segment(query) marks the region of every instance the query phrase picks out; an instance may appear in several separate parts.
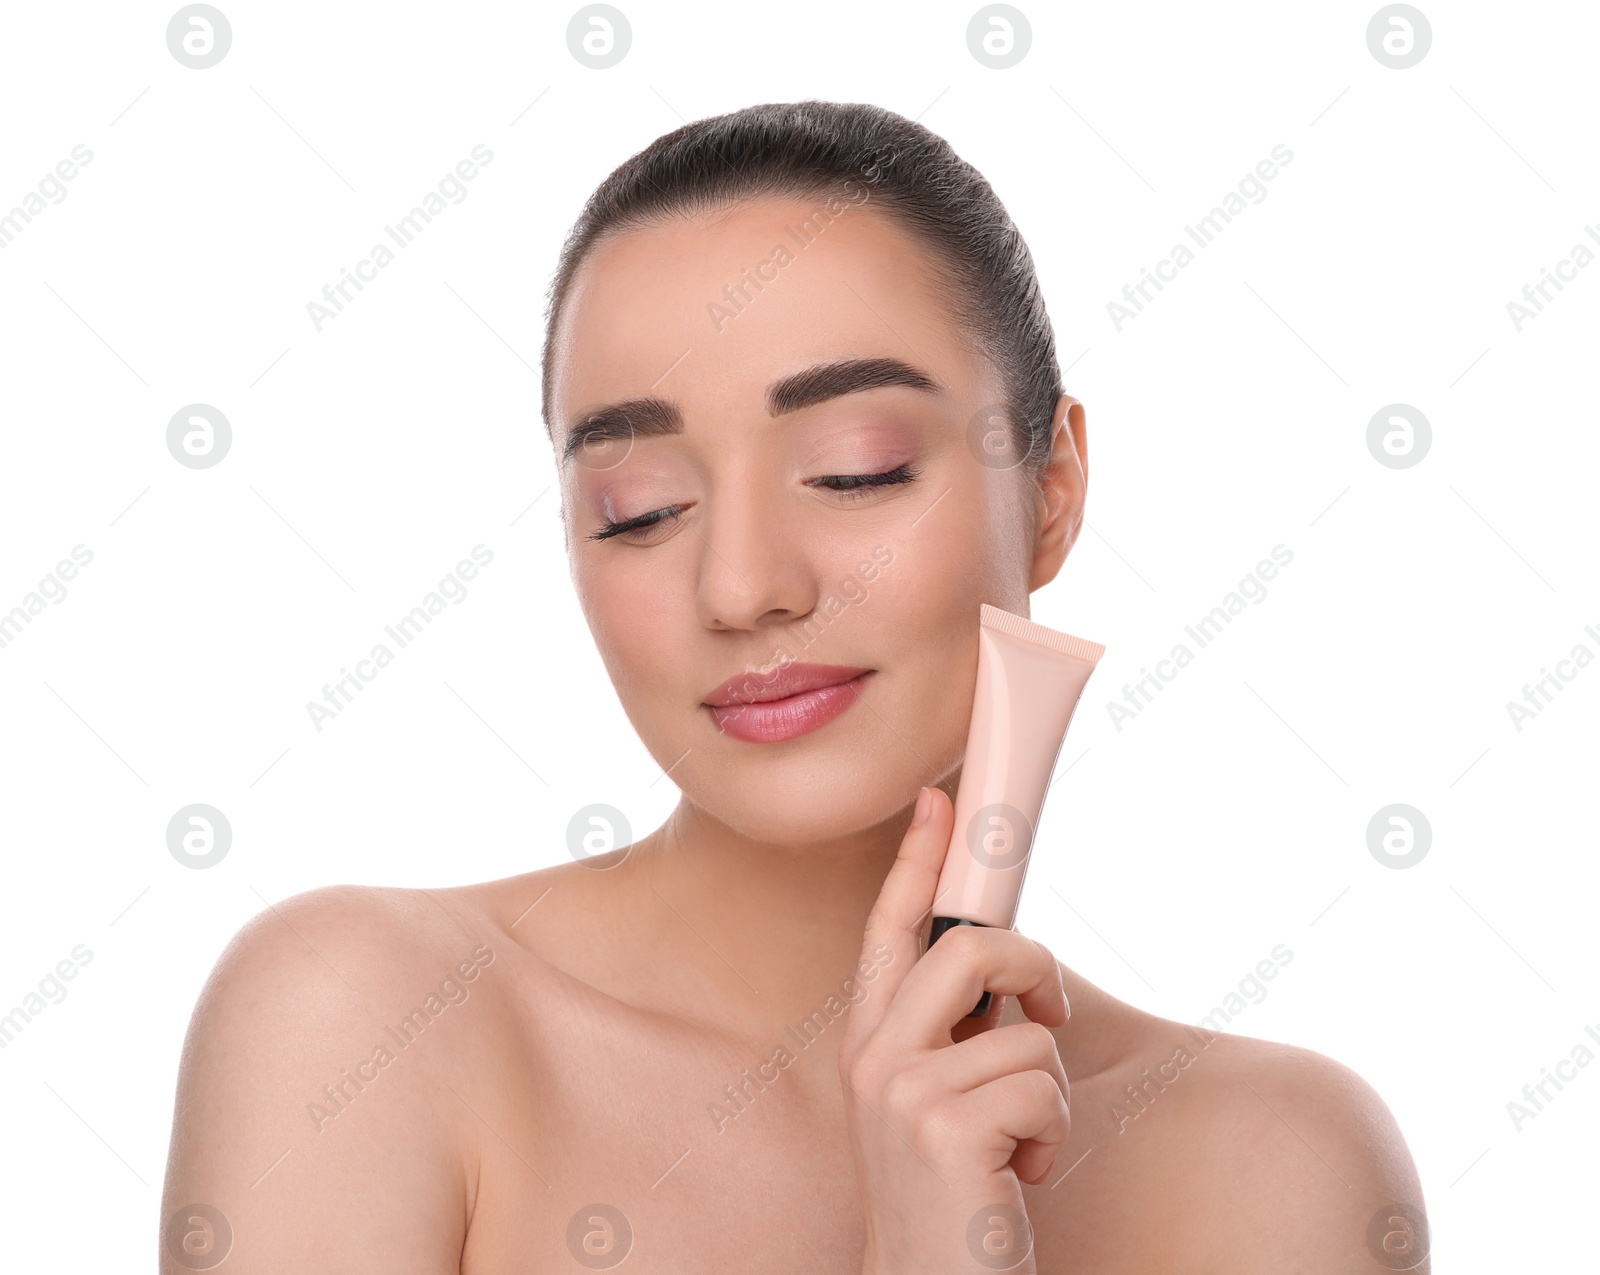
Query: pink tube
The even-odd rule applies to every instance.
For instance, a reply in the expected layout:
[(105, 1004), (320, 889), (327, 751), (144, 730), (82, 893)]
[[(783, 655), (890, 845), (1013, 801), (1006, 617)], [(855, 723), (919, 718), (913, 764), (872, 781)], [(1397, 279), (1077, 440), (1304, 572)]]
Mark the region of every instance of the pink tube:
[[(954, 806), (954, 829), (936, 889), (929, 947), (948, 929), (965, 924), (1011, 928), (1015, 920), (1034, 835), (1055, 764), (1086, 682), (1105, 650), (1102, 645), (1062, 633), (985, 603), (980, 610), (980, 638), (976, 688), (963, 769)], [(992, 1003), (987, 990), (969, 1016), (983, 1016)]]

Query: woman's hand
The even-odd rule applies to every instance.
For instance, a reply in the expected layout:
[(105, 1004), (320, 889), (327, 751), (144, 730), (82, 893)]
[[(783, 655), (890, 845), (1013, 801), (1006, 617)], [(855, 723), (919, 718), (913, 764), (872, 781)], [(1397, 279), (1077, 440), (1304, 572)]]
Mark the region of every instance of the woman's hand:
[[(923, 788), (914, 817), (865, 927), (863, 954), (882, 944), (893, 952), (867, 997), (850, 1009), (839, 1057), (849, 1130), (867, 1228), (865, 1275), (972, 1271), (975, 1265), (1032, 1275), (1035, 1269), (1019, 1181), (1035, 1184), (1046, 1178), (1069, 1137), (1068, 1082), (1049, 1025), (1062, 1026), (1070, 1015), (1056, 960), (1044, 946), (1010, 929), (969, 926), (953, 927), (923, 956), (919, 944), (955, 819), (950, 800), (940, 789)], [(998, 1027), (1004, 995), (1015, 995), (1031, 1022)], [(964, 1019), (986, 989), (994, 994), (985, 1019)]]

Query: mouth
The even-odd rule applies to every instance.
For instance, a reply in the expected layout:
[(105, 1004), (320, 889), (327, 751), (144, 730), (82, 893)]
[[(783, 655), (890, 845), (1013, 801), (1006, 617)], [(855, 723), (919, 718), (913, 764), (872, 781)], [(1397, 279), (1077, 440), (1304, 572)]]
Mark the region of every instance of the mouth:
[(849, 710), (875, 670), (841, 666), (790, 664), (769, 673), (750, 671), (728, 680), (707, 696), (703, 704), (720, 732), (746, 742), (761, 743), (778, 742), (809, 734)]

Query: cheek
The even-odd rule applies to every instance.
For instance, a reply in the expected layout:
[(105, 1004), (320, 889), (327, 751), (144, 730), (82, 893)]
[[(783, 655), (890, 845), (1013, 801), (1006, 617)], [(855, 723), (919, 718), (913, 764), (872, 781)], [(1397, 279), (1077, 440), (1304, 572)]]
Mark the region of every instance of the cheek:
[(648, 569), (649, 553), (631, 552), (620, 546), (615, 554), (585, 546), (579, 550), (581, 560), (573, 564), (573, 578), (580, 604), (599, 653), (628, 715), (648, 710), (651, 699), (672, 683), (671, 670), (686, 663), (682, 644), (694, 635), (686, 626), (683, 583), (661, 571)]
[(945, 495), (915, 522), (887, 539), (896, 559), (883, 575), (905, 591), (897, 599), (909, 612), (936, 624), (941, 617), (956, 616), (976, 632), (978, 603), (987, 602), (1017, 611), (1026, 596), (1026, 573), (1020, 569), (1024, 536), (1015, 499), (1000, 482), (951, 485)]
[(976, 640), (979, 603), (992, 600), (996, 579), (981, 537), (973, 534), (973, 510), (963, 507), (964, 496), (954, 489), (913, 527), (903, 526), (879, 538), (858, 556), (878, 566), (872, 580), (856, 569), (864, 601), (853, 608), (870, 634), (861, 653), (880, 658), (884, 666), (913, 674), (897, 692), (914, 700), (925, 695), (943, 695), (944, 674), (940, 670), (959, 666)]
[(986, 602), (1017, 613), (1026, 611), (1028, 591), (1024, 539), (1014, 498), (1001, 483), (957, 485), (917, 523), (886, 540), (894, 556), (871, 586), (874, 634), (884, 648), (884, 663), (896, 665), (911, 675), (900, 684), (896, 702), (885, 706), (897, 730), (925, 740), (924, 753), (933, 762), (937, 751), (960, 748), (965, 737), (975, 677), (980, 605)]

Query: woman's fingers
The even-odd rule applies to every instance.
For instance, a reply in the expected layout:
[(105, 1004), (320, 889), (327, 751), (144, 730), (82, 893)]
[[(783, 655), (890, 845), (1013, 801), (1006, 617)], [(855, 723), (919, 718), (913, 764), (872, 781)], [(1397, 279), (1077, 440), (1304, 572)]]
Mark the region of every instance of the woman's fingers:
[(1045, 946), (1015, 931), (998, 927), (956, 926), (945, 932), (910, 972), (903, 975), (892, 1003), (879, 1007), (879, 1020), (887, 1023), (893, 1035), (931, 1048), (948, 1041), (951, 1026), (961, 1021), (985, 991), (1016, 997), (1023, 1012), (1032, 1020), (1051, 1026), (1065, 1025), (1070, 1015), (1057, 961)]
[[(870, 996), (852, 1007), (845, 1038), (863, 1041), (877, 1025), (921, 956), (921, 931), (930, 909), (953, 826), (954, 812), (949, 797), (938, 788), (926, 787), (919, 794), (917, 809), (866, 923), (862, 952), (863, 963), (870, 960), (882, 967), (873, 989), (883, 994)], [(892, 956), (886, 963), (874, 952), (881, 943)]]
[[(925, 955), (919, 948), (954, 825), (954, 809), (943, 791), (923, 789), (919, 815), (908, 829), (867, 922), (863, 950), (881, 964), (877, 994), (852, 1007), (839, 1057), (851, 1148), (869, 1240), (866, 1270), (967, 1270), (973, 1250), (966, 1223), (1001, 1209), (1007, 1217), (1024, 1215), (1019, 1180), (1038, 1183), (1048, 1175), (1068, 1136), (1067, 1077), (1049, 1024), (1060, 1026), (1069, 1016), (1058, 965), (1047, 949), (1010, 929), (967, 926), (950, 928)], [(1033, 1021), (1000, 1028), (1001, 1000), (1014, 995)], [(984, 1020), (965, 1017), (986, 989), (995, 1003)], [(883, 965), (880, 944), (891, 951), (894, 959)]]
[(937, 1091), (971, 1091), (1007, 1074), (1031, 1070), (1046, 1072), (1054, 1078), (1064, 1100), (1070, 1097), (1069, 1083), (1053, 1034), (1049, 1028), (1037, 1022), (1025, 1022), (986, 1031), (960, 1049), (941, 1048), (926, 1056), (917, 1068), (916, 1083)]
[(953, 1042), (957, 1043), (1000, 1027), (1008, 997), (997, 994), (990, 994), (990, 1007), (987, 1013), (979, 1017), (964, 1016), (950, 1028), (950, 1034)]
[(1051, 1168), (1070, 1137), (1070, 1115), (1066, 1099), (1059, 1089), (1053, 1076), (1037, 1069), (1003, 1076), (965, 1095), (958, 1105), (967, 1111), (974, 1127), (996, 1129), (1001, 1152), (1011, 1139), (1016, 1141), (1009, 1163), (1019, 1179), (1034, 1184)]

